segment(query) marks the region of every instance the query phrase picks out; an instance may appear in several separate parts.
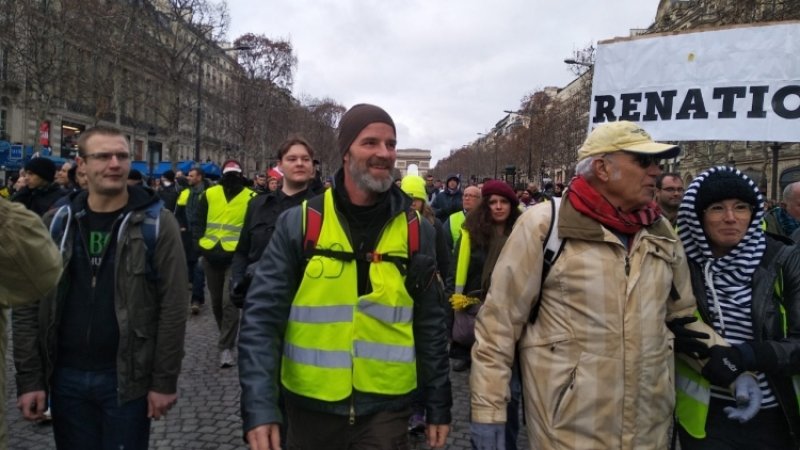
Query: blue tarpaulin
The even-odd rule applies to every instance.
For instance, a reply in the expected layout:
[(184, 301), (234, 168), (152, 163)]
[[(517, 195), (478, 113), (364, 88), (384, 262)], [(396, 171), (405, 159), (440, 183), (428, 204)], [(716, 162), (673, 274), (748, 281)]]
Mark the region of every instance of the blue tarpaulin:
[[(221, 170), (215, 163), (202, 163), (200, 166), (204, 172), (205, 175), (210, 178), (219, 178), (221, 175)], [(153, 170), (153, 176), (160, 177), (168, 170), (172, 169), (172, 163), (169, 161), (162, 161), (154, 165)], [(146, 176), (150, 176), (149, 172), (150, 170), (149, 164), (145, 161), (132, 161), (131, 168), (139, 171)], [(189, 160), (185, 161), (181, 161), (176, 164), (176, 170), (180, 170), (186, 173), (197, 164), (194, 161)]]

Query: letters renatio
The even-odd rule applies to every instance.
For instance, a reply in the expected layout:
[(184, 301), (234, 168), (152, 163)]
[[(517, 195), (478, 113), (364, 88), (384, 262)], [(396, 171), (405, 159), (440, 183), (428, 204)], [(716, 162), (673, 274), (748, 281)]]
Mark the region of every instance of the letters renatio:
[[(644, 121), (700, 119), (707, 119), (711, 113), (720, 119), (737, 119), (737, 110), (741, 111), (745, 104), (748, 108), (745, 116), (749, 119), (762, 119), (768, 117), (764, 102), (769, 102), (773, 114), (785, 119), (800, 119), (800, 85), (789, 85), (782, 87), (770, 96), (770, 85), (757, 85), (753, 86), (733, 86), (712, 88), (712, 97), (715, 101), (707, 102), (700, 88), (689, 88), (682, 98), (678, 98), (678, 90), (668, 90), (645, 92), (621, 93), (618, 99), (613, 95), (595, 95), (593, 100), (595, 105), (592, 121), (598, 123), (625, 120), (637, 122)], [(618, 117), (614, 111), (617, 107), (619, 101), (620, 112)], [(680, 106), (675, 114), (674, 109), (679, 102)]]

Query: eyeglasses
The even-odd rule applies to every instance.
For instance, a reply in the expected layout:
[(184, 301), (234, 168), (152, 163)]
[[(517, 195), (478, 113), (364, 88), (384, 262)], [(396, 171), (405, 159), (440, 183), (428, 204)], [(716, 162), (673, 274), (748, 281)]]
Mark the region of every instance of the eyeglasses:
[(680, 193), (684, 192), (684, 188), (680, 187), (681, 188), (669, 187), (667, 188), (662, 188), (661, 190), (666, 192), (670, 194), (679, 193)]
[(706, 216), (710, 219), (718, 220), (724, 218), (727, 214), (728, 211), (732, 211), (735, 218), (740, 219), (748, 219), (752, 213), (752, 206), (749, 204), (740, 202), (735, 204), (731, 207), (727, 207), (722, 204), (713, 204), (704, 210)]
[(93, 159), (100, 162), (109, 162), (112, 158), (116, 157), (119, 162), (127, 162), (130, 158), (130, 154), (127, 152), (99, 152), (95, 153), (83, 155), (83, 158), (87, 160)]
[(658, 165), (662, 158), (658, 155), (646, 154), (630, 152), (623, 152), (630, 155), (631, 155), (635, 161), (640, 167), (645, 169), (650, 167), (653, 165)]

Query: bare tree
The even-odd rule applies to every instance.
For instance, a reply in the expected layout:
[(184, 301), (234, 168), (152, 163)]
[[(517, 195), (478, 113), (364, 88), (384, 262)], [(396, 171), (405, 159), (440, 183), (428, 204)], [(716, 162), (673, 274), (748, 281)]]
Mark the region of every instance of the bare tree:
[(288, 127), (288, 118), (294, 102), (286, 101), (292, 98), (290, 93), (294, 79), (294, 73), (297, 63), (291, 43), (287, 40), (271, 39), (262, 34), (248, 33), (237, 38), (234, 42), (234, 46), (250, 48), (240, 56), (239, 61), (248, 77), (248, 87), (242, 101), (248, 103), (243, 109), (248, 111), (249, 116), (243, 117), (240, 126), (253, 131), (247, 131), (247, 141), (252, 151), (259, 149), (261, 163), (266, 163), (270, 150), (283, 138), (278, 130)]
[[(152, 80), (146, 101), (157, 119), (159, 131), (166, 135), (169, 160), (177, 161), (181, 142), (186, 145), (192, 135), (192, 115), (187, 113), (193, 104), (199, 106), (201, 91), (196, 84), (209, 73), (203, 70), (203, 65), (216, 58), (224, 57), (215, 43), (221, 41), (227, 31), (228, 21), (227, 5), (224, 1), (204, 0), (160, 0), (156, 2), (146, 2), (138, 6), (138, 12), (145, 18), (146, 30), (139, 36), (143, 41), (144, 54), (135, 55), (141, 59), (145, 75)], [(195, 83), (186, 83), (194, 78)]]
[[(32, 1), (28, 0), (0, 0), (0, 24), (4, 32), (3, 45), (8, 54), (8, 61), (11, 68), (5, 91), (24, 103), (37, 124), (46, 121), (50, 110), (63, 104), (61, 89), (65, 80), (65, 75), (70, 64), (68, 48), (72, 31), (80, 27), (81, 17), (77, 8), (72, 8), (80, 0), (62, 0), (58, 2), (51, 0)], [(40, 148), (39, 139), (35, 139), (33, 143), (36, 151)]]

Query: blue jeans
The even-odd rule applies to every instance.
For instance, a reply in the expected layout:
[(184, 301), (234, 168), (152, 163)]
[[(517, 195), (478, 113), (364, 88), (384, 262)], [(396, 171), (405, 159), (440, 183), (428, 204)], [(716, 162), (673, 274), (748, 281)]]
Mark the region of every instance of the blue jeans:
[(53, 420), (53, 430), (57, 449), (63, 450), (79, 449), (84, 450), (109, 450), (113, 449), (138, 450), (146, 450), (149, 444), (150, 420), (147, 416), (147, 397), (142, 397), (119, 406), (117, 398), (117, 380), (116, 369), (100, 371), (88, 371), (66, 368), (60, 368), (55, 371), (51, 397), (51, 409)]
[(200, 304), (204, 304), (205, 277), (205, 273), (201, 264), (199, 264), (199, 260), (195, 260), (191, 261), (188, 261), (189, 279), (192, 284), (192, 292), (191, 301), (196, 302)]

